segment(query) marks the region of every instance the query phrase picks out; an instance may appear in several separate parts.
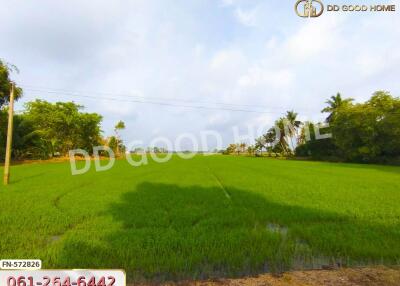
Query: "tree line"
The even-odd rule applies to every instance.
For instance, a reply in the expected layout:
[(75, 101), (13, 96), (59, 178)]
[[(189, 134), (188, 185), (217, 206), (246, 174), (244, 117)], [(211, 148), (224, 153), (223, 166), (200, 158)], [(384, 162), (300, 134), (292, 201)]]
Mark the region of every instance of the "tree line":
[[(256, 139), (254, 145), (248, 146), (244, 143), (230, 144), (223, 154), (246, 154), (260, 156), (306, 157), (319, 160), (324, 160), (375, 163), (400, 163), (400, 99), (385, 91), (376, 91), (367, 102), (355, 103), (352, 98), (343, 98), (340, 92), (326, 101), (327, 106), (321, 112), (328, 114), (324, 122), (301, 122), (298, 118), (298, 113), (289, 110), (283, 117), (276, 120), (274, 126), (260, 137)], [(321, 139), (317, 136), (316, 131), (329, 135)]]
[[(322, 160), (346, 161), (374, 163), (400, 163), (400, 99), (385, 91), (376, 91), (367, 102), (355, 103), (352, 98), (343, 98), (339, 92), (326, 101), (327, 106), (320, 112), (327, 113), (326, 122), (301, 122), (298, 118), (298, 113), (289, 110), (284, 116), (277, 119), (273, 127), (260, 137), (256, 139), (254, 145), (248, 145), (244, 143), (230, 144), (223, 154), (248, 154), (258, 156), (265, 156), (304, 157)], [(125, 152), (125, 148), (119, 134), (120, 130), (125, 129), (125, 124), (121, 121), (116, 124), (114, 129), (115, 135), (106, 138), (102, 136), (101, 124), (102, 116), (98, 114), (82, 112), (84, 107), (73, 102), (60, 102), (52, 103), (42, 100), (36, 100), (25, 104), (24, 112), (14, 115), (13, 143), (12, 156), (17, 159), (43, 159), (67, 155), (68, 151), (74, 149), (83, 149), (92, 154), (93, 147), (98, 145), (109, 146), (117, 156)], [(0, 61), (0, 158), (4, 158), (7, 127), (7, 108), (11, 84), (10, 73), (18, 70), (15, 66)], [(16, 85), (15, 92), (16, 101), (23, 95), (23, 90)], [(320, 140), (322, 134), (332, 134), (327, 138)]]
[[(84, 107), (73, 102), (60, 102), (52, 103), (42, 100), (37, 100), (25, 103), (23, 112), (14, 115), (12, 157), (15, 159), (46, 159), (59, 156), (66, 156), (71, 149), (83, 149), (92, 154), (93, 146), (104, 145), (109, 146), (117, 155), (126, 151), (118, 132), (126, 127), (123, 121), (117, 123), (114, 130), (116, 134), (104, 139), (101, 128), (102, 116), (96, 113), (89, 113), (83, 112)], [(8, 112), (8, 105), (11, 85), (10, 72), (17, 69), (13, 66), (0, 61), (0, 158), (3, 159), (5, 155), (5, 146), (7, 130)], [(16, 87), (15, 92), (15, 99), (17, 100), (22, 96), (23, 91), (20, 87)]]
[[(67, 156), (69, 151), (75, 149), (82, 149), (92, 154), (94, 146), (109, 146), (114, 152), (114, 154), (119, 155), (125, 152), (125, 147), (117, 131), (124, 128), (124, 124), (121, 120), (115, 127), (116, 134), (106, 138), (102, 136), (102, 131), (100, 125), (102, 120), (102, 116), (96, 113), (89, 113), (83, 112), (83, 106), (70, 102), (60, 102), (52, 103), (42, 100), (36, 100), (25, 104), (25, 108), (22, 113), (14, 115), (12, 157), (17, 160), (30, 159), (46, 159)], [(6, 109), (0, 110), (0, 142), (2, 143), (0, 147), (0, 158), (3, 159), (5, 154), (5, 147), (7, 128), (8, 113)]]

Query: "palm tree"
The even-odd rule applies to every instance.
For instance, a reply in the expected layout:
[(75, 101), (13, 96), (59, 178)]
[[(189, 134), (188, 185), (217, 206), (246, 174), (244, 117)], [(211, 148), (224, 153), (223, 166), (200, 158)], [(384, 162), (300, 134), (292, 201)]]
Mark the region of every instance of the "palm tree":
[(331, 122), (337, 110), (343, 106), (344, 106), (351, 103), (354, 99), (351, 98), (345, 99), (344, 100), (339, 92), (334, 96), (331, 96), (330, 99), (325, 102), (328, 106), (324, 108), (321, 112), (323, 113), (328, 112), (326, 113), (330, 113), (326, 119), (326, 122)]
[[(287, 124), (287, 119), (282, 117), (283, 118), (281, 118), (275, 122), (275, 125), (279, 130), (280, 135), (278, 139), (278, 143), (281, 147), (283, 151), (287, 154), (289, 154), (289, 146), (286, 139), (285, 131), (285, 127)], [(273, 131), (276, 133), (276, 132), (274, 129)]]
[(285, 135), (289, 138), (290, 138), (293, 151), (294, 149), (293, 137), (296, 137), (298, 143), (298, 131), (301, 125), (301, 121), (297, 120), (298, 113), (297, 113), (293, 111), (287, 111), (286, 117), (285, 117), (288, 129), (288, 134)]
[(313, 123), (310, 121), (304, 121), (306, 122), (302, 123), (302, 127), (299, 133), (298, 141), (298, 145), (304, 144), (311, 139), (310, 129), (313, 129), (314, 127)]
[(122, 141), (121, 141), (118, 131), (121, 130), (125, 129), (125, 124), (124, 122), (120, 120), (115, 126), (114, 129), (116, 136), (117, 140), (117, 144), (116, 149), (118, 157), (119, 155), (119, 146)]

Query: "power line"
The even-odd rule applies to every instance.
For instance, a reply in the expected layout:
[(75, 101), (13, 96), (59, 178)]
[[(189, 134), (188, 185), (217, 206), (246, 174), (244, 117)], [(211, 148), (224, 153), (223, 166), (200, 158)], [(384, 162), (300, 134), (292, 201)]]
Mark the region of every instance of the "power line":
[(255, 113), (266, 114), (279, 114), (282, 112), (262, 111), (258, 110), (242, 109), (236, 109), (224, 107), (201, 106), (197, 105), (190, 105), (176, 104), (164, 102), (159, 102), (143, 100), (126, 99), (122, 99), (109, 97), (97, 97), (88, 95), (67, 93), (54, 91), (45, 91), (41, 90), (25, 89), (35, 92), (43, 92), (53, 94), (68, 95), (80, 98), (86, 98), (98, 100), (104, 100), (120, 102), (130, 102), (144, 104), (150, 104), (164, 106), (178, 107), (187, 108), (200, 109), (217, 110), (221, 110), (237, 112)]
[[(241, 104), (222, 102), (215, 101), (195, 100), (176, 98), (166, 97), (168, 98), (156, 97), (145, 97), (141, 95), (134, 95), (131, 93), (115, 93), (92, 91), (75, 91), (63, 89), (43, 87), (34, 86), (30, 85), (19, 85), (26, 90), (41, 92), (50, 93), (57, 93), (65, 95), (71, 95), (76, 96), (92, 94), (93, 95), (105, 95), (133, 98), (137, 99), (141, 99), (145, 101), (151, 100), (160, 101), (169, 101), (189, 103), (198, 104), (202, 104), (221, 105), (235, 107), (251, 107), (259, 109), (287, 109), (282, 107), (278, 108), (271, 108), (270, 106), (249, 104)], [(132, 92), (134, 93), (141, 94), (138, 92)], [(306, 111), (304, 108), (302, 111)], [(312, 111), (309, 108), (308, 111)]]
[[(26, 90), (34, 92), (42, 92), (50, 94), (65, 95), (71, 96), (79, 98), (86, 98), (98, 100), (103, 100), (121, 102), (128, 102), (144, 104), (149, 104), (163, 106), (177, 107), (197, 109), (214, 110), (218, 110), (238, 112), (254, 113), (265, 114), (282, 114), (287, 111), (271, 111), (248, 109), (221, 107), (206, 106), (204, 105), (190, 105), (173, 103), (167, 102), (162, 102), (166, 100), (175, 101), (179, 101), (191, 103), (205, 103), (208, 101), (195, 101), (180, 99), (166, 99), (158, 98), (163, 101), (153, 101), (147, 99), (154, 99), (157, 97), (150, 97), (136, 96), (120, 94), (116, 94), (104, 92), (84, 92), (91, 94), (107, 95), (122, 96), (127, 97), (132, 99), (109, 97), (102, 97), (87, 95), (82, 92), (78, 92), (70, 91), (59, 89), (54, 90), (43, 88), (39, 89), (35, 88), (31, 88), (26, 85), (21, 85)], [(252, 106), (260, 108), (263, 106), (249, 105), (231, 104), (225, 103), (209, 102), (209, 104), (239, 106), (237, 107), (246, 106)], [(347, 110), (350, 112), (364, 112), (364, 110)], [(400, 110), (398, 111), (386, 112), (392, 114), (400, 114)], [(369, 107), (370, 111), (374, 108)]]
[[(147, 100), (149, 99), (153, 100), (172, 101), (192, 103), (200, 103), (220, 105), (224, 105), (242, 107), (270, 108), (269, 107), (260, 105), (248, 104), (240, 104), (221, 102), (210, 101), (198, 100), (194, 100), (178, 98), (174, 98), (168, 97), (169, 98), (155, 97), (145, 97), (141, 95), (134, 95), (131, 93), (117, 93), (119, 94), (106, 92), (90, 91), (74, 91), (62, 89), (52, 88), (40, 87), (29, 85), (19, 85), (22, 87), (26, 87), (26, 89), (33, 89), (39, 91), (43, 91), (45, 92), (49, 90), (56, 92), (69, 93), (78, 95), (83, 94), (91, 94), (106, 95), (119, 96), (128, 97)], [(139, 94), (139, 92), (133, 92)]]

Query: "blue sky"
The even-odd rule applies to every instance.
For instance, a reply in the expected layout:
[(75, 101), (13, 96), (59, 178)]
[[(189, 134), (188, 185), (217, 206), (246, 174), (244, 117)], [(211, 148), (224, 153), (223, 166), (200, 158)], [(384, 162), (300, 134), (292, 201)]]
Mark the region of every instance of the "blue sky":
[[(191, 132), (197, 136), (202, 129), (214, 130), (221, 133), (227, 145), (232, 139), (232, 127), (237, 126), (241, 131), (249, 125), (259, 126), (272, 124), (273, 120), (292, 108), (304, 119), (320, 120), (324, 117), (320, 112), (327, 98), (339, 91), (345, 96), (352, 97), (359, 101), (365, 100), (376, 90), (388, 90), (399, 97), (400, 59), (400, 11), (392, 13), (324, 13), (320, 18), (304, 19), (296, 16), (293, 9), (294, 1), (226, 0), (158, 1), (154, 0), (114, 1), (101, 0), (90, 3), (82, 1), (6, 1), (0, 0), (0, 58), (19, 66), (20, 73), (13, 76), (17, 83), (30, 87), (16, 108), (21, 109), (24, 102), (38, 98), (54, 101), (61, 100), (73, 100), (85, 106), (87, 111), (98, 112), (104, 116), (103, 127), (104, 135), (111, 135), (114, 124), (119, 120), (125, 121), (127, 128), (122, 135), (126, 141), (139, 139), (148, 142), (157, 135), (175, 139), (180, 133)], [(126, 99), (128, 94), (175, 103), (171, 98), (193, 102), (197, 105), (217, 106), (211, 102), (236, 104), (235, 109), (257, 109), (266, 113), (199, 109), (103, 100), (96, 92), (104, 92), (109, 97)], [(96, 97), (97, 99), (60, 94), (32, 91), (39, 86), (46, 90), (62, 89)], [(386, 2), (400, 6), (399, 0)], [(364, 1), (368, 5), (374, 1)], [(261, 107), (248, 107), (255, 104)]]

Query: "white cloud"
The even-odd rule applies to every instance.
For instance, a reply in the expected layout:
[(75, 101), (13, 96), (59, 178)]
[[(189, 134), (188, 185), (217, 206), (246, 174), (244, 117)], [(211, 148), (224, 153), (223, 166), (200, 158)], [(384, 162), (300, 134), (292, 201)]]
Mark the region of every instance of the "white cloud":
[(257, 11), (256, 9), (248, 10), (246, 11), (238, 7), (238, 8), (235, 9), (235, 16), (240, 23), (246, 26), (253, 27), (251, 26), (256, 26), (257, 20)]
[(245, 60), (245, 59), (242, 53), (238, 50), (234, 50), (230, 49), (232, 50), (222, 50), (216, 53), (212, 58), (210, 62), (210, 68), (215, 71), (223, 69), (224, 71), (227, 69), (234, 69), (243, 64)]
[(272, 70), (264, 69), (260, 67), (253, 67), (244, 75), (239, 79), (239, 86), (243, 88), (248, 87), (260, 86), (273, 88), (277, 88), (288, 87), (292, 83), (294, 76), (292, 71), (288, 69), (276, 70)]
[(355, 62), (357, 66), (360, 73), (364, 76), (371, 76), (375, 74), (377, 74), (383, 70), (387, 64), (386, 62), (385, 55), (375, 54), (371, 54), (367, 52), (364, 52), (357, 56), (356, 57)]
[(197, 57), (201, 57), (204, 53), (205, 48), (203, 44), (196, 44), (194, 48), (194, 56)]
[(224, 6), (229, 6), (233, 5), (236, 1), (234, 0), (221, 0), (221, 4)]
[(343, 24), (346, 18), (339, 15), (336, 17), (333, 16), (321, 17), (317, 23), (313, 21), (309, 21), (300, 27), (294, 34), (289, 36), (285, 41), (284, 50), (280, 51), (291, 60), (302, 62), (308, 61), (309, 59), (322, 53), (325, 53), (331, 50), (341, 48), (343, 38), (341, 37), (342, 31), (340, 30), (345, 27)]
[(129, 115), (132, 117), (132, 116), (136, 117), (136, 109), (134, 104), (133, 103), (123, 102), (104, 100), (100, 100), (100, 109), (104, 112), (115, 118), (119, 116), (122, 117)]
[[(43, 1), (40, 8), (31, 2), (0, 0), (0, 33), (8, 39), (0, 42), (1, 57), (17, 65), (22, 72), (16, 77), (17, 82), (73, 90), (87, 90), (123, 94), (136, 90), (144, 97), (162, 99), (175, 104), (171, 99), (182, 99), (184, 105), (195, 104), (222, 107), (209, 102), (225, 102), (227, 109), (241, 109), (263, 111), (267, 113), (199, 109), (121, 102), (113, 102), (81, 98), (72, 98), (86, 106), (88, 111), (96, 111), (104, 116), (104, 129), (109, 135), (116, 120), (123, 119), (127, 124), (126, 140), (137, 139), (149, 140), (156, 133), (174, 138), (181, 132), (198, 132), (205, 128), (224, 132), (234, 125), (269, 123), (289, 109), (293, 109), (306, 117), (317, 117), (325, 99), (338, 91), (359, 100), (364, 99), (377, 89), (387, 89), (396, 95), (400, 94), (397, 77), (400, 72), (400, 30), (392, 28), (400, 25), (398, 14), (378, 14), (364, 13), (358, 16), (325, 13), (317, 19), (300, 19), (294, 14), (293, 3), (235, 0), (183, 1), (176, 5), (156, 0), (149, 1), (139, 0), (112, 3), (102, 0), (94, 5), (75, 0), (67, 1)], [(50, 100), (69, 100), (68, 96), (58, 97), (26, 91), (25, 100), (30, 100), (36, 96)]]

